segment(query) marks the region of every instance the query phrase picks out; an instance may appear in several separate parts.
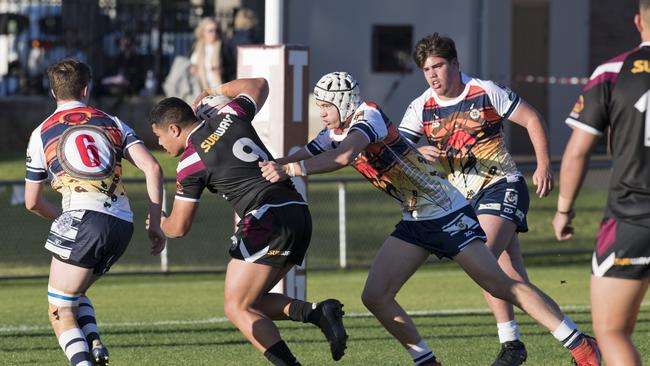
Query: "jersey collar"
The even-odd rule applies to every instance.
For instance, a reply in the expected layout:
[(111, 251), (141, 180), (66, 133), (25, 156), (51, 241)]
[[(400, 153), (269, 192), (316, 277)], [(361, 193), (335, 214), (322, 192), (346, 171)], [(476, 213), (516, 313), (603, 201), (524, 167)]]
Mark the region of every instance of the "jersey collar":
[(82, 107), (86, 107), (86, 104), (83, 103), (79, 101), (73, 101), (62, 104), (56, 108), (55, 113), (60, 111), (65, 110)]
[(464, 82), (465, 87), (462, 93), (454, 99), (446, 100), (441, 99), (431, 87), (430, 89), (435, 100), (437, 104), (443, 107), (454, 105), (458, 103), (463, 100), (467, 95), (470, 89), (470, 83), (473, 78), (461, 72), (461, 79), (463, 84)]
[(185, 147), (186, 149), (189, 145), (189, 140), (192, 134), (200, 128), (205, 124), (205, 120), (204, 120), (193, 129), (190, 132), (187, 136), (186, 139), (185, 143)]
[(647, 42), (642, 42), (639, 46), (639, 48), (646, 46), (650, 46), (650, 41), (645, 41)]

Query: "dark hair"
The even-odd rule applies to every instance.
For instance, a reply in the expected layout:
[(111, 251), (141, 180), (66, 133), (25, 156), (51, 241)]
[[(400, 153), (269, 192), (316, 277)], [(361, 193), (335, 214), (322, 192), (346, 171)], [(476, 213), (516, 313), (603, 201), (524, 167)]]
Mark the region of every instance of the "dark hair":
[(152, 109), (149, 115), (150, 124), (155, 124), (161, 127), (165, 127), (171, 124), (176, 124), (183, 128), (190, 126), (198, 120), (191, 107), (181, 99), (175, 97), (171, 97), (162, 100)]
[(419, 40), (415, 46), (415, 50), (413, 54), (413, 58), (417, 66), (421, 68), (428, 57), (434, 56), (443, 58), (450, 61), (457, 58), (457, 54), (454, 41), (448, 37), (440, 36), (437, 32)]
[(65, 58), (47, 67), (47, 71), (51, 89), (52, 89), (57, 100), (76, 100), (80, 99), (84, 88), (89, 85), (92, 77), (92, 73), (90, 67), (86, 64), (78, 60), (71, 58)]

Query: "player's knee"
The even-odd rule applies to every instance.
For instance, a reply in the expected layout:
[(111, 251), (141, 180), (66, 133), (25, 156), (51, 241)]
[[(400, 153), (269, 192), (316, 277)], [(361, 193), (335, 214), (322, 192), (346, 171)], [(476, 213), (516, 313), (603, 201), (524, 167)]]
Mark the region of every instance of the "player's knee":
[(249, 307), (239, 301), (227, 300), (224, 303), (224, 313), (227, 318), (232, 321), (236, 320), (243, 312), (247, 311), (248, 308)]
[(375, 309), (381, 307), (383, 303), (385, 303), (387, 299), (391, 298), (391, 295), (387, 292), (379, 289), (375, 287), (365, 287), (361, 295), (361, 299), (364, 305), (370, 310)]
[(503, 281), (491, 281), (484, 284), (483, 288), (494, 297), (503, 300), (510, 302), (513, 300), (515, 290), (516, 282), (510, 279)]
[(79, 300), (79, 294), (71, 294), (48, 287), (48, 317), (53, 328), (56, 332), (76, 327), (76, 312), (78, 308)]

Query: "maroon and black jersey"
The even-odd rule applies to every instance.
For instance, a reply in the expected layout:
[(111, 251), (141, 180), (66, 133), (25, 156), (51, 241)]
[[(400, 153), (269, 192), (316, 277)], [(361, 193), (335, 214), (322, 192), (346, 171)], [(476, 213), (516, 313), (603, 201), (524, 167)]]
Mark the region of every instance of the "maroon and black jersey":
[(613, 166), (606, 216), (614, 216), (622, 220), (650, 227), (650, 42), (645, 42), (636, 48), (604, 63), (595, 70), (566, 121), (571, 127), (578, 128), (595, 135), (602, 135), (609, 128), (609, 138), (613, 159)]
[(304, 202), (303, 198), (295, 189), (289, 180), (272, 184), (263, 178), (257, 162), (274, 159), (260, 139), (251, 123), (256, 111), (255, 101), (245, 95), (240, 95), (219, 111), (217, 115), (201, 123), (190, 134), (177, 168), (177, 181), (176, 200), (198, 201), (205, 188), (224, 197), (231, 204), (238, 215), (243, 218), (246, 213), (264, 204), (278, 204), (290, 202)]

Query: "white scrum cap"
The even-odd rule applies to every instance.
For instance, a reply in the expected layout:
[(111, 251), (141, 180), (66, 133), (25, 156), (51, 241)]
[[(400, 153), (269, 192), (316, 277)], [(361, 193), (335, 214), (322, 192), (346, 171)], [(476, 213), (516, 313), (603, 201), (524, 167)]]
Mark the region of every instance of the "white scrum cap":
[(352, 115), (361, 103), (359, 83), (347, 72), (333, 72), (325, 75), (318, 81), (314, 89), (314, 95), (317, 100), (331, 103), (336, 106), (339, 112), (341, 125), (350, 115)]

